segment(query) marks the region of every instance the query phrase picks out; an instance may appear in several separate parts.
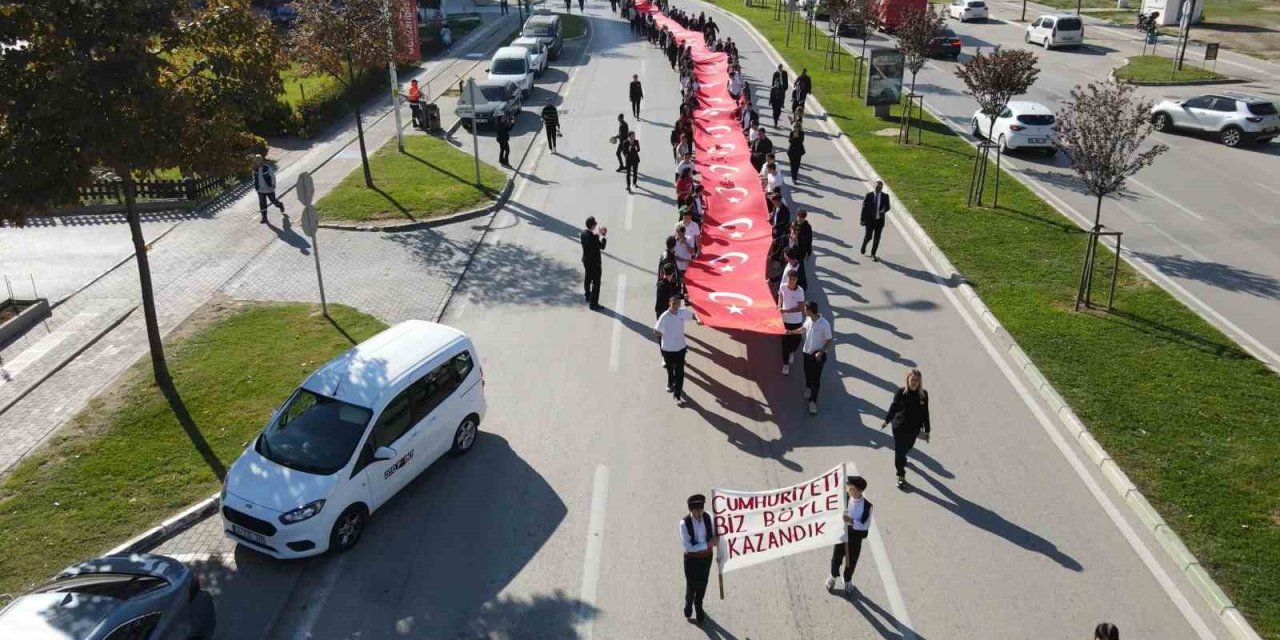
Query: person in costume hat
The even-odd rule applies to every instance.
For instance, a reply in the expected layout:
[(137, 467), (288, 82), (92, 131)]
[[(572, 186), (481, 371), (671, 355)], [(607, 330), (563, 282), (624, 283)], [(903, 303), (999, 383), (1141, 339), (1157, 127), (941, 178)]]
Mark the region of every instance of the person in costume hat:
[(686, 499), (689, 513), (679, 521), (678, 528), (684, 554), (683, 562), (686, 588), (683, 612), (686, 618), (694, 618), (697, 623), (702, 623), (706, 618), (703, 604), (713, 559), (713, 550), (717, 542), (711, 516), (704, 509), (706, 498), (703, 494), (695, 494)]

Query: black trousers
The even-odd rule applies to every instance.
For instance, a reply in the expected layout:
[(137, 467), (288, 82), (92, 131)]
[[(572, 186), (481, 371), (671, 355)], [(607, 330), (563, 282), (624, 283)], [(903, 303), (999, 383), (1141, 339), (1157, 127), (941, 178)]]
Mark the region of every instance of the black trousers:
[(625, 160), (623, 151), (623, 147), (621, 144), (617, 144), (615, 152), (615, 156), (618, 161), (619, 169), (625, 170)]
[(266, 193), (259, 192), (258, 195), (259, 207), (263, 218), (265, 218), (268, 205), (268, 201), (279, 208), (283, 212), (284, 208), (282, 203), (278, 199), (274, 192)]
[(559, 134), (558, 127), (547, 127), (546, 131), (547, 135), (547, 143), (550, 151), (555, 152), (556, 150), (557, 139)]
[(821, 372), (825, 364), (825, 357), (821, 359), (817, 358), (814, 354), (805, 353), (803, 357), (804, 359), (804, 370), (806, 386), (810, 392), (809, 400), (813, 402), (817, 402), (820, 385)]
[(793, 185), (798, 181), (799, 174), (801, 166), (802, 154), (788, 152), (788, 160), (791, 176), (791, 181)]
[(703, 604), (712, 564), (713, 557), (709, 554), (702, 557), (684, 555), (684, 573), (686, 582), (685, 603), (685, 610), (692, 608), (701, 613), (703, 609)]
[[(682, 393), (685, 374), (685, 365), (687, 348), (676, 351), (661, 351), (667, 373), (667, 386), (670, 391), (677, 394)], [(705, 588), (705, 575), (702, 582)]]
[(861, 247), (861, 253), (866, 253), (868, 243), (871, 243), (871, 256), (876, 256), (882, 233), (884, 227), (883, 223), (875, 225), (869, 225), (865, 227), (864, 236)]
[(626, 179), (628, 188), (632, 186), (638, 186), (638, 163), (634, 163), (628, 162), (625, 166), (625, 170), (624, 175)]
[[(863, 532), (856, 531), (848, 526), (846, 532), (849, 542), (849, 561), (844, 567), (843, 576), (844, 582), (850, 582), (860, 557), (862, 543), (867, 534)], [(846, 543), (841, 542), (833, 546), (830, 568), (830, 574), (833, 578), (841, 575), (841, 566), (844, 562), (846, 555)]]
[(415, 102), (410, 103), (412, 121), (413, 125), (418, 128), (424, 128), (423, 112), (420, 104)]
[(638, 119), (640, 114), (640, 108), (641, 100), (632, 100), (631, 102), (633, 114), (634, 117)]
[[(791, 356), (803, 341), (803, 336), (798, 334), (792, 335), (785, 334), (781, 337), (782, 341), (782, 361), (784, 365), (787, 364), (788, 357)], [(784, 323), (785, 330), (793, 330), (801, 327), (803, 323)]]
[(772, 104), (772, 115), (773, 125), (776, 129), (782, 110), (782, 104)]
[(589, 304), (598, 305), (601, 286), (602, 268), (601, 264), (584, 264), (585, 273), (584, 280), (584, 297)]
[(510, 146), (509, 141), (505, 140), (498, 140), (499, 152), (499, 161), (501, 165), (509, 165)]
[(919, 429), (903, 428), (894, 430), (895, 468), (897, 476), (901, 477), (905, 475), (905, 468), (908, 455), (913, 448), (916, 441), (919, 435)]

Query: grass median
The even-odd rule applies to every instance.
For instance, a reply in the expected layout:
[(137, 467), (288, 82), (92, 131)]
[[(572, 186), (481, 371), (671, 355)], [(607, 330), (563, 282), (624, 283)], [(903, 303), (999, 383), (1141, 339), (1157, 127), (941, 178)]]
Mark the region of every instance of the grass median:
[(1213, 71), (1197, 66), (1190, 60), (1184, 61), (1183, 68), (1175, 71), (1173, 60), (1164, 56), (1152, 55), (1141, 55), (1128, 58), (1126, 64), (1116, 69), (1114, 75), (1117, 80), (1138, 84), (1176, 84), (1220, 79), (1225, 77)]
[(69, 564), (98, 554), (153, 526), (188, 505), (218, 491), (220, 471), (233, 462), (246, 442), (261, 428), (270, 413), (305, 376), (332, 357), (385, 327), (379, 320), (339, 305), (329, 305), (332, 322), (320, 315), (318, 306), (303, 304), (260, 304), (219, 301), (202, 306), (167, 342), (169, 363), (178, 395), (169, 399), (153, 384), (149, 359), (143, 358), (108, 391), (92, 401), (52, 442), (19, 465), (0, 485), (0, 605)]
[[(773, 20), (773, 9), (744, 7), (741, 2), (722, 0), (716, 4), (751, 21), (797, 69), (808, 68), (816, 95), (830, 116), (880, 174), (1113, 457), (1174, 528), (1264, 637), (1280, 637), (1280, 463), (1280, 378), (1159, 287), (1121, 262), (1114, 312), (1075, 313), (1072, 309), (1086, 239), (1077, 226), (1007, 173), (1001, 182), (1000, 208), (970, 208), (965, 203), (975, 151), (972, 145), (932, 118), (926, 118), (921, 145), (901, 145), (875, 132), (897, 127), (898, 107), (890, 120), (876, 119), (859, 98), (850, 98), (852, 66), (845, 57), (844, 72), (825, 71), (822, 49), (804, 50), (802, 35), (785, 48), (786, 22)], [(1104, 203), (1104, 224), (1116, 205)], [(923, 84), (938, 70), (921, 72)]]
[(357, 165), (338, 186), (316, 203), (317, 212), (323, 220), (357, 222), (380, 220), (418, 221), (466, 210), (494, 199), (505, 183), (506, 175), (495, 167), (481, 161), (481, 186), (475, 185), (474, 156), (458, 150), (443, 139), (427, 135), (406, 135), (404, 153), (399, 153), (394, 138), (369, 157), (374, 188), (365, 187), (362, 169)]

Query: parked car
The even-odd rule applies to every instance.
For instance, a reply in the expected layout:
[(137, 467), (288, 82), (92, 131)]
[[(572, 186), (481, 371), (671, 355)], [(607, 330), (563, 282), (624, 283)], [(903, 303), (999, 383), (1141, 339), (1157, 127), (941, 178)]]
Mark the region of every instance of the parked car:
[(951, 4), (948, 7), (948, 15), (952, 18), (958, 20), (963, 23), (972, 20), (986, 20), (989, 16), (989, 10), (986, 4), (983, 0), (951, 0)]
[(930, 57), (957, 59), (961, 53), (962, 47), (962, 42), (958, 35), (948, 27), (942, 26), (936, 30), (934, 36), (930, 41), (927, 50), (927, 55)]
[(1078, 16), (1058, 15), (1045, 15), (1037, 18), (1027, 27), (1024, 36), (1024, 42), (1041, 44), (1047, 51), (1057, 47), (1065, 46), (1078, 47), (1082, 45), (1084, 32), (1082, 20)]
[(427, 321), (411, 320), (395, 325), (338, 356), (309, 376), (272, 416), (266, 426), (228, 471), (221, 496), (224, 533), (235, 542), (277, 558), (295, 558), (351, 549), (360, 540), (367, 518), (445, 453), (463, 454), (472, 449), (485, 413), (484, 381), (475, 346), (460, 330)]
[(522, 108), (521, 90), (512, 82), (481, 80), (476, 82), (476, 105), (472, 105), (469, 91), (462, 92), (455, 108), (455, 114), (462, 122), (463, 126), (469, 129), (473, 126), (496, 124), (498, 116), (508, 116), (513, 122)]
[(847, 37), (861, 39), (866, 35), (867, 29), (865, 23), (858, 21), (848, 21), (850, 22), (841, 23), (838, 28), (838, 35), (842, 37)]
[(547, 48), (551, 59), (558, 59), (562, 52), (563, 42), (562, 23), (559, 15), (551, 14), (536, 14), (526, 20), (521, 33), (521, 37), (537, 37)]
[(527, 50), (536, 75), (540, 75), (545, 71), (549, 64), (548, 53), (545, 45), (537, 38), (519, 37), (512, 42), (511, 46), (524, 48)]
[(1153, 106), (1152, 119), (1154, 129), (1165, 132), (1175, 129), (1183, 129), (1215, 133), (1223, 144), (1234, 148), (1248, 142), (1267, 143), (1280, 134), (1280, 115), (1275, 104), (1259, 96), (1230, 92), (1217, 94), (1203, 95), (1184, 100), (1165, 100)]
[(0, 637), (27, 640), (212, 640), (216, 622), (212, 597), (203, 590), (197, 577), (190, 569), (172, 558), (150, 554), (122, 554), (98, 558), (69, 567), (49, 582), (13, 600), (0, 611)]
[(487, 71), (489, 80), (499, 82), (505, 81), (515, 83), (520, 89), (525, 98), (531, 93), (534, 83), (534, 69), (528, 51), (524, 47), (506, 46), (500, 48), (494, 53)]
[(1000, 145), (1002, 152), (1023, 149), (1041, 149), (1052, 155), (1057, 151), (1053, 143), (1055, 117), (1052, 110), (1040, 103), (1023, 101), (1014, 101), (1008, 103), (1003, 111), (998, 115), (992, 129), (990, 117), (980, 111), (975, 112), (972, 121), (972, 130), (975, 137), (982, 138), (987, 137), (990, 131), (990, 139)]

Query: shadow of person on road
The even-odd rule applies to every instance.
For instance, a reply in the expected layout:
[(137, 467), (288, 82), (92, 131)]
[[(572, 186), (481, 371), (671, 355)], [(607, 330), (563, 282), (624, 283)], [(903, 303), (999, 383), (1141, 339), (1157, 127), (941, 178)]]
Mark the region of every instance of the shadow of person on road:
[(932, 476), (909, 462), (908, 465), (923, 479), (942, 495), (938, 496), (915, 485), (910, 486), (909, 492), (920, 496), (960, 517), (970, 524), (999, 537), (1026, 550), (1040, 554), (1056, 562), (1066, 569), (1077, 572), (1083, 571), (1083, 567), (1078, 561), (1060, 550), (1050, 541), (1012, 522), (995, 512), (958, 495)]
[(310, 255), (310, 243), (293, 229), (289, 216), (283, 215), (281, 227), (277, 227), (271, 222), (269, 216), (266, 226), (272, 230), (278, 237), (282, 241), (291, 246), (296, 248), (304, 255)]
[(872, 626), (881, 639), (888, 640), (901, 640), (912, 637), (916, 640), (927, 640), (916, 631), (906, 626), (888, 611), (869, 598), (860, 590), (856, 590), (852, 596), (839, 596), (849, 601), (852, 605)]
[(700, 627), (701, 631), (711, 640), (738, 640), (738, 638), (714, 620), (713, 616), (707, 615)]

